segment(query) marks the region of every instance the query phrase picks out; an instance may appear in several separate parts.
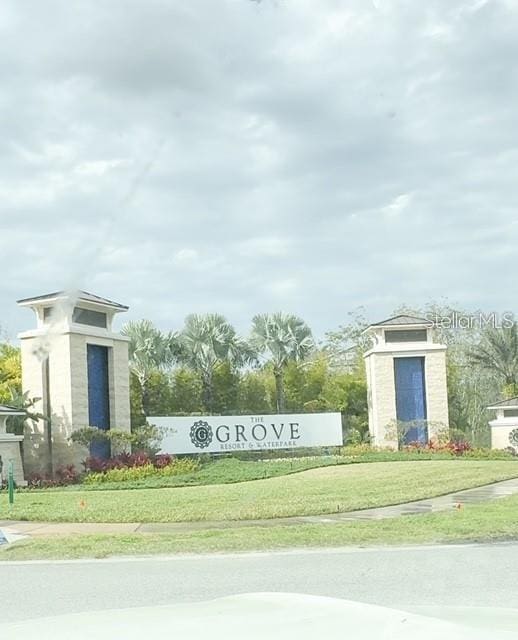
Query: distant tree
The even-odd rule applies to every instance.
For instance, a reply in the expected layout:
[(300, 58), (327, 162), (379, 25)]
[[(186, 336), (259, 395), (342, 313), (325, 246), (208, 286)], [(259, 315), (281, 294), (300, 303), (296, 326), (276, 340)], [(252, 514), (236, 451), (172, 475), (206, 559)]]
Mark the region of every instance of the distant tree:
[[(177, 366), (171, 372), (154, 371), (147, 382), (149, 415), (155, 416), (201, 414), (204, 410), (202, 380), (198, 372), (184, 366)], [(212, 410), (216, 413), (238, 413), (238, 402), (240, 379), (239, 373), (229, 363), (225, 362), (216, 367), (213, 378), (213, 401)], [(135, 376), (131, 374), (131, 404), (132, 426), (144, 424), (145, 418), (142, 412), (140, 386)]]
[(158, 370), (152, 372), (148, 384), (148, 405), (149, 415), (158, 416), (163, 416), (170, 415), (173, 402), (173, 396), (172, 375), (170, 371), (162, 371)]
[(240, 381), (240, 374), (237, 368), (227, 361), (223, 363), (215, 369), (213, 380), (213, 402), (212, 409), (214, 413), (223, 415), (228, 414), (232, 415), (238, 413), (238, 401)]
[(161, 332), (148, 320), (144, 320), (128, 322), (122, 329), (121, 333), (130, 339), (129, 348), (130, 369), (138, 381), (140, 389), (142, 410), (145, 416), (150, 415), (149, 382), (153, 373), (157, 371), (164, 371), (170, 367), (178, 355), (177, 337), (172, 333), (165, 334)]
[(497, 399), (501, 391), (501, 387), (494, 375), (476, 364), (467, 361), (467, 355), (458, 350), (450, 350), (447, 354), (447, 369), (448, 403), (450, 435), (453, 439), (467, 440), (477, 446), (490, 446), (490, 436), (488, 424), (489, 417), (486, 407)]
[(22, 380), (21, 357), (20, 348), (7, 343), (0, 343), (0, 403), (9, 405), (24, 412), (23, 416), (13, 416), (8, 419), (7, 424), (9, 431), (18, 435), (23, 435), (26, 421), (29, 420), (36, 422), (44, 417), (35, 410), (35, 405), (39, 402), (40, 398), (30, 398), (28, 392), (22, 393)]
[(172, 397), (171, 414), (183, 414), (200, 413), (203, 411), (202, 388), (201, 376), (197, 372), (183, 366), (175, 368), (171, 376), (172, 390)]
[(276, 405), (279, 412), (284, 412), (286, 404), (285, 400), (284, 377), (287, 365), (291, 362), (302, 362), (310, 355), (314, 348), (314, 343), (311, 331), (307, 324), (301, 319), (291, 314), (276, 313), (257, 315), (253, 319), (252, 324), (251, 345), (271, 362), (276, 386)]
[(351, 371), (349, 365), (344, 365), (342, 369), (336, 367), (336, 362), (330, 362), (326, 351), (317, 351), (307, 362), (302, 365), (291, 363), (287, 366), (285, 379), (286, 393), (286, 406), (289, 411), (318, 412), (341, 412), (345, 442), (356, 442), (365, 441), (368, 437), (367, 392), (365, 375), (363, 366)]
[(340, 372), (332, 370), (329, 375), (323, 388), (321, 398), (323, 402), (323, 409), (329, 411), (340, 411), (342, 415), (342, 423), (345, 442), (364, 442), (369, 438), (368, 423), (367, 392), (366, 378), (361, 371), (353, 372), (344, 371)]
[(365, 310), (362, 306), (348, 313), (348, 322), (340, 326), (337, 330), (326, 333), (323, 345), (323, 349), (328, 358), (330, 365), (342, 370), (346, 369), (351, 371), (357, 369), (359, 363), (362, 359), (363, 353), (372, 346), (372, 338), (364, 330), (370, 325), (365, 316)]
[(22, 387), (22, 379), (20, 349), (8, 343), (0, 343), (0, 403), (9, 404), (13, 394), (21, 393)]
[(241, 414), (267, 414), (275, 412), (275, 390), (271, 373), (270, 367), (263, 367), (259, 369), (246, 371), (240, 378), (239, 384), (237, 412)]
[(143, 411), (142, 404), (142, 389), (139, 380), (131, 369), (129, 377), (130, 385), (130, 422), (132, 430), (146, 423), (146, 416)]
[(227, 362), (232, 367), (238, 368), (253, 361), (254, 353), (245, 340), (238, 336), (234, 328), (222, 315), (209, 313), (204, 315), (192, 314), (186, 317), (184, 327), (179, 335), (180, 357), (183, 364), (200, 375), (203, 391), (202, 396), (204, 408), (211, 413), (214, 409), (214, 378), (216, 370)]
[(510, 326), (499, 328), (490, 327), (483, 332), (481, 342), (469, 351), (469, 357), (472, 363), (478, 365), (495, 376), (502, 383), (504, 394), (508, 396), (518, 395), (518, 325), (515, 321)]

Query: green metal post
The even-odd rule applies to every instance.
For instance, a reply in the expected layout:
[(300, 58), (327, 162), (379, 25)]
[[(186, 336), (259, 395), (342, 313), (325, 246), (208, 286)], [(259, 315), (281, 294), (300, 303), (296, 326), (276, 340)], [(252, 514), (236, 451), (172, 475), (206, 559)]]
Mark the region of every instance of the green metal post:
[(8, 488), (9, 504), (13, 506), (14, 500), (14, 475), (13, 460), (10, 460), (8, 467)]

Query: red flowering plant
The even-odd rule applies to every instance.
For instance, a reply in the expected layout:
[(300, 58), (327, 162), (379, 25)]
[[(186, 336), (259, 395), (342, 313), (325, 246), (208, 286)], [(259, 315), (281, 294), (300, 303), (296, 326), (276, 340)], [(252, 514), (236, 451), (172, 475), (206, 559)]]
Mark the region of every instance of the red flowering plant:
[(171, 464), (175, 461), (174, 457), (168, 454), (158, 454), (151, 456), (145, 452), (140, 451), (133, 453), (123, 453), (108, 459), (103, 459), (96, 457), (89, 457), (83, 463), (86, 472), (103, 473), (114, 469), (133, 468), (152, 465), (157, 469), (163, 468)]
[(27, 482), (27, 486), (30, 488), (45, 488), (63, 486), (79, 483), (81, 478), (79, 473), (76, 469), (74, 465), (60, 465), (55, 470), (53, 476), (48, 473), (39, 472), (35, 472), (29, 475)]
[(408, 443), (403, 447), (403, 451), (414, 452), (445, 453), (457, 456), (461, 456), (472, 450), (472, 445), (466, 441), (453, 440), (443, 441), (432, 437), (427, 443), (413, 442)]

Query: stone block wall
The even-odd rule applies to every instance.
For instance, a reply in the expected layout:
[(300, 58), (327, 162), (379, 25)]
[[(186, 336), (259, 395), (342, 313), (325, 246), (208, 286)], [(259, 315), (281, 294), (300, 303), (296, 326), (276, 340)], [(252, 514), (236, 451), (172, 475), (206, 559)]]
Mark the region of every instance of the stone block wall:
[[(394, 360), (395, 354), (407, 357), (420, 354), (389, 351), (370, 352), (366, 357), (366, 365), (368, 388), (369, 428), (372, 443), (378, 446), (398, 448), (397, 433), (396, 394), (395, 389)], [(425, 377), (428, 431), (428, 437), (431, 438), (444, 435), (448, 428), (448, 405), (446, 371), (445, 350), (439, 349), (423, 350), (422, 355), (425, 360)]]
[[(86, 334), (68, 332), (53, 336), (49, 355), (49, 381), (52, 418), (52, 456), (54, 467), (64, 464), (74, 464), (78, 469), (88, 454), (87, 448), (70, 442), (69, 437), (74, 430), (89, 426), (88, 393), (87, 343), (109, 347), (110, 427), (130, 432), (129, 368), (128, 363), (128, 343), (124, 338), (90, 336)], [(29, 392), (30, 397), (44, 398), (44, 374), (41, 361), (35, 353), (40, 339), (36, 336), (22, 338), (22, 355), (23, 389)], [(49, 454), (46, 438), (46, 426), (44, 421), (27, 424), (24, 452), (26, 473), (43, 470), (47, 467)], [(38, 412), (45, 414), (45, 403), (41, 400), (34, 409)]]
[(425, 381), (426, 387), (427, 409), (428, 432), (429, 438), (436, 436), (444, 435), (444, 431), (448, 429), (449, 422), (448, 409), (447, 379), (446, 376), (446, 356), (445, 351), (430, 351), (425, 356)]

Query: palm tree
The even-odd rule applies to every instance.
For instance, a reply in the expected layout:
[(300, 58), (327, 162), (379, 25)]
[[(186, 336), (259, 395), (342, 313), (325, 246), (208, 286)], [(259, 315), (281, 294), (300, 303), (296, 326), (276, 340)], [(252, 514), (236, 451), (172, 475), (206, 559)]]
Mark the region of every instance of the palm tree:
[(41, 420), (48, 420), (43, 414), (36, 411), (35, 407), (42, 399), (37, 397), (30, 398), (28, 392), (23, 392), (12, 387), (11, 392), (11, 396), (9, 400), (9, 405), (25, 413), (23, 416), (12, 416), (9, 420), (9, 425), (12, 431), (16, 435), (23, 435), (26, 422), (29, 420), (34, 423), (36, 423)]
[(277, 407), (278, 413), (285, 412), (284, 374), (287, 364), (291, 361), (300, 362), (306, 359), (312, 351), (314, 346), (311, 330), (303, 320), (291, 314), (275, 313), (255, 315), (253, 322), (251, 344), (260, 353), (268, 352), (272, 364), (276, 387)]
[(487, 329), (483, 335), (481, 343), (469, 353), (470, 361), (493, 373), (505, 386), (508, 393), (515, 395), (518, 391), (518, 326), (516, 322), (507, 327)]
[(180, 360), (191, 369), (200, 374), (202, 385), (203, 404), (210, 413), (213, 408), (213, 378), (215, 370), (226, 361), (232, 366), (240, 367), (254, 360), (254, 354), (246, 342), (236, 334), (235, 328), (221, 315), (209, 313), (201, 315), (193, 314), (186, 316), (184, 330), (179, 334)]
[(137, 379), (139, 384), (141, 393), (142, 410), (146, 417), (149, 413), (149, 391), (148, 386), (150, 378), (153, 372), (167, 369), (175, 360), (178, 354), (177, 336), (173, 333), (163, 334), (148, 320), (144, 319), (137, 321), (129, 321), (122, 329), (121, 333), (130, 339), (129, 348), (130, 369)]

